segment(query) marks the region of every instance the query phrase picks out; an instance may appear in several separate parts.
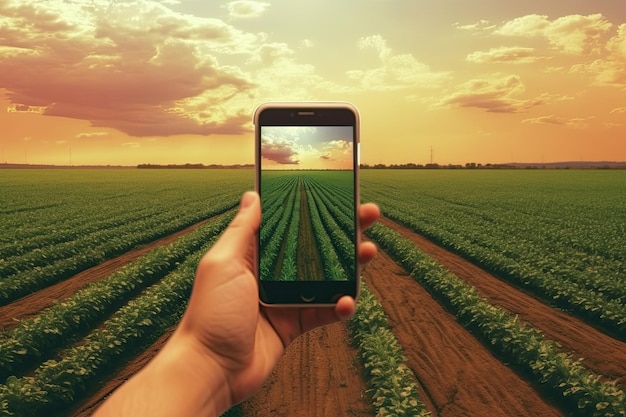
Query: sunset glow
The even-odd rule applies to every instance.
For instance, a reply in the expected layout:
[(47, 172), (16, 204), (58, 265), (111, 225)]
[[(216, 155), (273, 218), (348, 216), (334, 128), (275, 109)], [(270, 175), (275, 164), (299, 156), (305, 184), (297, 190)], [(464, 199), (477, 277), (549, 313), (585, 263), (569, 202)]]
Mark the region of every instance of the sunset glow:
[(144, 163), (252, 164), (254, 160), (252, 113), (264, 101), (333, 100), (353, 102), (361, 112), (361, 161), (365, 163), (485, 163), (571, 161), (626, 161), (626, 8), (621, 1), (603, 0), (595, 2), (545, 1), (510, 2), (449, 0), (435, 2), (398, 0), (322, 1), (315, 2), (242, 0), (218, 2), (183, 0), (73, 1), (3, 0), (0, 9), (0, 163), (132, 165)]
[(353, 128), (349, 126), (263, 126), (261, 132), (261, 169), (278, 170), (353, 170)]

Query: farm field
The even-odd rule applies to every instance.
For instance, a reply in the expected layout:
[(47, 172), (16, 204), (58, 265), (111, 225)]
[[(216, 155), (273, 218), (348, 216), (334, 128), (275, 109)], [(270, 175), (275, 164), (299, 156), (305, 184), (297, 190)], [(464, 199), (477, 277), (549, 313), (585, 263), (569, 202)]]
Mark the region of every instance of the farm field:
[(291, 280), (298, 279), (298, 270), (301, 279), (314, 280), (348, 280), (354, 277), (355, 244), (350, 236), (354, 236), (355, 222), (354, 210), (350, 203), (353, 197), (352, 171), (265, 171), (262, 178), (262, 203), (267, 213), (262, 219), (260, 238), (261, 257), (260, 274), (262, 280)]
[[(349, 323), (330, 325), (306, 334), (291, 345), (271, 377), (259, 392), (228, 414), (245, 416), (346, 415), (374, 416), (382, 408), (392, 415), (497, 416), (626, 415), (626, 357), (624, 299), (626, 288), (626, 171), (480, 170), (362, 170), (362, 201), (377, 201), (385, 217), (366, 234), (379, 245), (382, 253), (361, 271), (365, 285), (357, 316)], [(253, 187), (253, 170), (0, 170), (0, 327), (0, 414), (87, 416), (108, 393), (131, 375), (159, 349), (183, 311), (197, 261), (229, 223), (242, 192)], [(323, 205), (327, 217), (340, 218), (342, 199)], [(339, 220), (324, 231), (343, 228)], [(322, 209), (311, 205), (311, 213)]]

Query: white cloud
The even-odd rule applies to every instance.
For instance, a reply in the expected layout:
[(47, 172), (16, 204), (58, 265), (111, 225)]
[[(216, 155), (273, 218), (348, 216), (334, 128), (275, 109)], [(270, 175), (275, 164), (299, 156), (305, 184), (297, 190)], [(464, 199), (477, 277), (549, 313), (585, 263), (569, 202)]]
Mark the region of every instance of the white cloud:
[(469, 62), (484, 64), (482, 63), (512, 63), (516, 64), (531, 63), (543, 58), (536, 56), (534, 48), (513, 46), (500, 46), (502, 47), (492, 48), (487, 51), (477, 51), (467, 55), (466, 60)]
[(449, 72), (434, 72), (426, 65), (418, 61), (410, 54), (395, 54), (381, 35), (374, 35), (359, 39), (357, 46), (362, 50), (372, 49), (377, 53), (381, 66), (372, 69), (358, 70), (351, 70), (346, 73), (348, 77), (359, 82), (360, 88), (383, 91), (396, 90), (411, 87), (437, 87), (450, 78)]
[(78, 139), (83, 139), (100, 138), (104, 137), (109, 136), (108, 132), (101, 131), (97, 131), (95, 132), (84, 132), (80, 133), (75, 136)]
[(258, 1), (248, 0), (238, 0), (227, 3), (225, 7), (226, 7), (228, 11), (231, 18), (239, 19), (246, 18), (256, 18), (263, 14), (270, 5), (270, 3)]
[(556, 116), (551, 114), (552, 115), (542, 116), (536, 117), (523, 120), (522, 123), (531, 124), (537, 124), (558, 125), (570, 127), (575, 128), (584, 128), (588, 126), (588, 121), (596, 118), (592, 116), (584, 118), (565, 118)]
[(485, 31), (494, 29), (496, 27), (493, 23), (492, 25), (488, 20), (482, 19), (472, 24), (467, 24), (463, 25), (457, 22), (452, 25), (459, 30), (472, 31)]
[(571, 15), (563, 16), (551, 21), (546, 15), (533, 14), (517, 18), (506, 22), (495, 30), (495, 34), (507, 36), (530, 37), (544, 36), (554, 48), (564, 53), (573, 54), (596, 52), (599, 46), (599, 40), (613, 25), (601, 14), (593, 14), (585, 16), (579, 15)]

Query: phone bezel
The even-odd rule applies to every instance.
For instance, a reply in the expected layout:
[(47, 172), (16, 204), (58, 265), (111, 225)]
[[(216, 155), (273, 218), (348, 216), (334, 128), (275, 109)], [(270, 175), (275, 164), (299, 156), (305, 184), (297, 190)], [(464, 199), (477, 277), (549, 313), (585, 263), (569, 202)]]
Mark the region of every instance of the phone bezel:
[(261, 304), (267, 306), (307, 306), (314, 307), (335, 305), (339, 298), (344, 295), (348, 295), (356, 299), (359, 295), (360, 273), (358, 254), (361, 233), (358, 218), (359, 191), (360, 131), (359, 111), (353, 104), (345, 102), (268, 102), (257, 107), (254, 114), (255, 136), (255, 188), (260, 194), (261, 148), (261, 126), (353, 126), (353, 150), (355, 241), (355, 277), (346, 281), (261, 281), (259, 275), (259, 234), (257, 233), (255, 249), (255, 269), (259, 291), (259, 299)]

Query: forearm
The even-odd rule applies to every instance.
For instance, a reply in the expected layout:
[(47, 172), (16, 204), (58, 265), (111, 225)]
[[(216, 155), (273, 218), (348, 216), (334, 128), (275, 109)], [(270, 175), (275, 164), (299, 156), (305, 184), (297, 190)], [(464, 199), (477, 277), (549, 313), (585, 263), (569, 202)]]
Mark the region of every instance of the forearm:
[(174, 335), (170, 340), (150, 363), (116, 390), (95, 413), (93, 417), (119, 417), (130, 416), (135, 417), (148, 416), (152, 417), (169, 416), (185, 417), (183, 416), (204, 417), (218, 416), (231, 406), (231, 395), (223, 372), (217, 365), (184, 341), (174, 340)]

